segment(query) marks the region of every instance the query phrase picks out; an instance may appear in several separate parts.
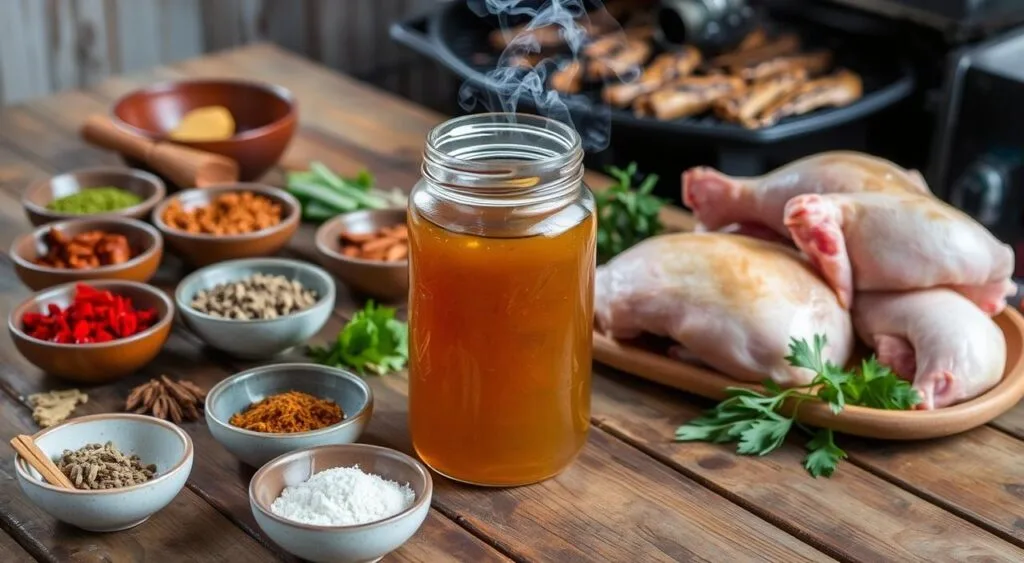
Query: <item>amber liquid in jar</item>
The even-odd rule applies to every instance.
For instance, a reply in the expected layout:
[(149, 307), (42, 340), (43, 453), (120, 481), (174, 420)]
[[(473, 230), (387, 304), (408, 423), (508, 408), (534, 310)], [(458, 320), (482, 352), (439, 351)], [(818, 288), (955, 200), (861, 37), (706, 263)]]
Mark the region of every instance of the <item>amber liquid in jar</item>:
[(431, 468), (452, 479), (481, 485), (510, 486), (537, 482), (555, 475), (571, 464), (584, 445), (589, 427), (591, 358), (596, 225), (591, 194), (580, 184), (581, 197), (531, 222), (523, 236), (509, 236), (508, 230), (497, 235), (472, 226), (438, 224), (411, 204), (409, 216), (410, 240), (410, 426), (415, 451)]

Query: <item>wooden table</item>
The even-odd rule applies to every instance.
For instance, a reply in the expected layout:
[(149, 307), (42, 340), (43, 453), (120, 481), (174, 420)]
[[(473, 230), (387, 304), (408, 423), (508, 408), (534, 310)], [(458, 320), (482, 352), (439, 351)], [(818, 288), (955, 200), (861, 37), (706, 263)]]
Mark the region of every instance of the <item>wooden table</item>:
[[(991, 424), (953, 438), (917, 443), (883, 443), (840, 437), (851, 457), (831, 479), (811, 479), (801, 467), (802, 443), (797, 440), (766, 458), (737, 457), (727, 446), (672, 443), (673, 430), (709, 403), (595, 365), (592, 429), (587, 446), (575, 464), (558, 478), (538, 485), (507, 490), (470, 488), (436, 477), (434, 507), (421, 531), (389, 561), (723, 561), (1024, 561), (1024, 404)], [(107, 111), (116, 96), (153, 81), (187, 77), (245, 77), (277, 83), (293, 90), (300, 101), (301, 129), (281, 165), (300, 168), (317, 159), (346, 175), (368, 166), (384, 186), (410, 187), (417, 178), (424, 134), (444, 118), (269, 46), (257, 45), (101, 83), (91, 90), (67, 92), (0, 112), (0, 249), (29, 227), (20, 207), (19, 194), (30, 180), (78, 167), (118, 161), (114, 155), (84, 145), (76, 132), (86, 114)], [(287, 558), (259, 532), (249, 511), (246, 489), (251, 472), (214, 441), (202, 422), (184, 424), (196, 444), (195, 464), (188, 485), (171, 505), (137, 528), (113, 534), (88, 534), (57, 522), (32, 505), (17, 487), (10, 450), (0, 460), (0, 561), (260, 561)], [(249, 365), (205, 350), (194, 336), (176, 328), (161, 355), (140, 373), (114, 384), (88, 389), (90, 400), (78, 413), (116, 412), (131, 387), (163, 373), (209, 386)], [(3, 438), (36, 429), (20, 397), (39, 390), (69, 387), (23, 361), (6, 335), (0, 343), (0, 432)], [(378, 402), (364, 441), (411, 451), (406, 424), (406, 379), (400, 375), (370, 379)], [(0, 256), (0, 304), (4, 313), (31, 293), (15, 277), (8, 256)], [(317, 339), (329, 339), (359, 306), (341, 285), (336, 315)], [(178, 260), (168, 258), (154, 283), (170, 289), (185, 272)], [(311, 259), (311, 229), (304, 226), (286, 253)], [(281, 182), (279, 170), (267, 182)]]

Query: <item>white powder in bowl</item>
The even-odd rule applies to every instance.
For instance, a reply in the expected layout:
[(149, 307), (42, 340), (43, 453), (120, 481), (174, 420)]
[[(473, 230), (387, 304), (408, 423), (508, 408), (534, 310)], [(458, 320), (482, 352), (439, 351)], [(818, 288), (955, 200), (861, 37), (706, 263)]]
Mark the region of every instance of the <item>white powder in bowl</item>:
[(342, 526), (363, 524), (384, 519), (399, 513), (414, 504), (415, 494), (409, 486), (384, 479), (377, 475), (365, 473), (357, 466), (333, 468), (315, 474), (303, 483), (285, 488), (282, 493), (271, 505), (271, 510), (274, 514), (300, 523), (327, 526)]

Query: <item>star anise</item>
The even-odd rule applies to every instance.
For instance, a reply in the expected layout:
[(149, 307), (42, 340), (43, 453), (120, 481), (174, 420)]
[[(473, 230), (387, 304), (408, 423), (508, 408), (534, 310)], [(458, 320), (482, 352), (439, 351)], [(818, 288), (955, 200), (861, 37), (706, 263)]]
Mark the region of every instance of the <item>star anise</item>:
[(125, 401), (125, 411), (141, 414), (147, 414), (179, 424), (184, 421), (194, 421), (200, 418), (205, 399), (206, 393), (192, 382), (185, 380), (174, 381), (165, 375), (161, 376), (133, 389)]

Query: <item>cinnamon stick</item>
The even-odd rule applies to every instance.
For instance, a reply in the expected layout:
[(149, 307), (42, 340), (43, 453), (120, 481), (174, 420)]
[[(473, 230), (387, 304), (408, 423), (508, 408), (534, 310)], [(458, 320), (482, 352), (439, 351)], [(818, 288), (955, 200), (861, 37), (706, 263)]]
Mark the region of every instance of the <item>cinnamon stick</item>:
[(19, 435), (10, 440), (11, 445), (22, 458), (39, 473), (51, 485), (62, 488), (75, 489), (74, 485), (59, 469), (54, 463), (35, 443), (31, 436)]

